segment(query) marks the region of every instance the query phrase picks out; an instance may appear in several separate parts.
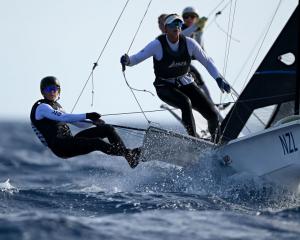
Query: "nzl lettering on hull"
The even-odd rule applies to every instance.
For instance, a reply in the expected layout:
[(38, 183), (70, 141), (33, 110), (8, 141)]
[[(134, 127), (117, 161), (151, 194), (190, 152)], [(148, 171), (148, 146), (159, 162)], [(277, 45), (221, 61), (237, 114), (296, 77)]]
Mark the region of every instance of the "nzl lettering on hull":
[(283, 152), (284, 155), (291, 154), (298, 151), (297, 144), (294, 139), (293, 133), (292, 132), (288, 132), (284, 134), (279, 136), (280, 141), (282, 146)]

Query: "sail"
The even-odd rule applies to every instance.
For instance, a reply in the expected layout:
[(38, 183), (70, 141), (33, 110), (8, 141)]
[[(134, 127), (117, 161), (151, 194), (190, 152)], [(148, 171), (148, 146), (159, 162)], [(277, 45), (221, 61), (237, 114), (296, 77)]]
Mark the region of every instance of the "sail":
[(298, 41), (298, 5), (292, 15), (276, 40), (260, 65), (241, 94), (229, 113), (227, 115), (221, 125), (221, 131), (223, 135), (222, 140), (227, 141), (237, 138), (252, 114), (254, 110), (270, 106), (274, 106), (272, 114), (264, 125), (265, 128), (271, 126), (276, 121), (287, 115), (291, 115), (291, 112), (293, 112), (296, 95), (296, 86), (297, 80), (296, 73), (298, 54), (298, 49), (297, 45)]

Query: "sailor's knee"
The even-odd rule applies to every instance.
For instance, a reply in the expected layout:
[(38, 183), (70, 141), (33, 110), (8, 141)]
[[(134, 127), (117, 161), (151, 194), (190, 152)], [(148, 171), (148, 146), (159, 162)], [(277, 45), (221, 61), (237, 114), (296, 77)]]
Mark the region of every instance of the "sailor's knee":
[(192, 103), (190, 99), (188, 98), (186, 98), (184, 102), (183, 100), (180, 105), (180, 109), (188, 111), (192, 111)]
[(106, 132), (110, 133), (115, 131), (115, 129), (112, 125), (108, 124), (105, 124), (101, 126), (101, 130)]

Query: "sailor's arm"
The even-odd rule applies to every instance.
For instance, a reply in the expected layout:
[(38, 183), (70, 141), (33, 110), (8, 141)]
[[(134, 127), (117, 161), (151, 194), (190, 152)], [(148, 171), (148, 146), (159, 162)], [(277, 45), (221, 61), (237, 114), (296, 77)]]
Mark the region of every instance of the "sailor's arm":
[[(60, 122), (70, 123), (74, 123), (82, 121), (86, 119), (90, 119), (90, 120), (94, 121), (98, 120), (101, 116), (100, 114), (93, 112), (94, 113), (78, 114), (72, 114), (66, 113), (62, 110), (57, 110), (53, 109), (50, 105), (43, 103), (37, 107), (35, 115), (36, 120), (40, 120), (44, 118), (48, 118), (48, 119)], [(82, 124), (81, 127), (85, 127)]]
[[(93, 122), (89, 120), (80, 120), (82, 121), (68, 122), (74, 126), (75, 126), (79, 128), (88, 128), (92, 126), (93, 124)], [(60, 109), (60, 113), (61, 112), (65, 114), (67, 114), (65, 110), (64, 109)]]
[(187, 43), (188, 49), (190, 56), (194, 56), (207, 70), (211, 76), (215, 79), (218, 85), (222, 92), (226, 91), (228, 93), (230, 92), (230, 88), (229, 84), (225, 81), (223, 77), (218, 70), (213, 61), (210, 57), (206, 55), (206, 54), (199, 44), (193, 39), (189, 38), (187, 38)]
[(196, 24), (193, 24), (192, 26), (185, 28), (187, 29), (182, 30), (181, 34), (185, 36), (190, 37), (193, 33), (197, 31), (198, 27)]
[(187, 43), (188, 49), (190, 56), (192, 56), (202, 64), (207, 70), (211, 76), (215, 79), (222, 76), (219, 72), (212, 59), (208, 56), (207, 55), (201, 47), (194, 39), (188, 38), (187, 39)]
[(137, 53), (133, 55), (129, 56), (126, 54), (121, 57), (121, 64), (123, 64), (127, 66), (132, 66), (136, 65), (145, 60), (151, 57), (156, 57), (154, 58), (159, 59), (162, 54), (162, 50), (161, 45), (159, 41), (155, 39), (151, 42), (143, 49)]
[(43, 103), (37, 107), (35, 115), (36, 120), (40, 120), (44, 118), (48, 118), (48, 119), (56, 121), (69, 123), (74, 122), (81, 121), (85, 119), (86, 119), (86, 114), (69, 114), (62, 111), (53, 109), (50, 105)]

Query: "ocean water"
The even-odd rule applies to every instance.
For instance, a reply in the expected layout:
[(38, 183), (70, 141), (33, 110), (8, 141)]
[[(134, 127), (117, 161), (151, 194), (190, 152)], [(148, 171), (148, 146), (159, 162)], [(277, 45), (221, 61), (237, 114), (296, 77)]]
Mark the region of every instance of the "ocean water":
[[(0, 142), (0, 239), (62, 239), (66, 240), (83, 239), (173, 239), (288, 239), (300, 239), (300, 199), (298, 195), (273, 184), (251, 176), (242, 174), (230, 177), (224, 175), (214, 156), (206, 156), (200, 159), (198, 164), (185, 168), (158, 162), (150, 162), (139, 165), (136, 169), (130, 169), (123, 157), (111, 157), (98, 152), (66, 160), (59, 159), (41, 145), (32, 132), (29, 123), (15, 122), (0, 122), (1, 135)], [(129, 146), (138, 146), (142, 140), (142, 135), (119, 130)]]

